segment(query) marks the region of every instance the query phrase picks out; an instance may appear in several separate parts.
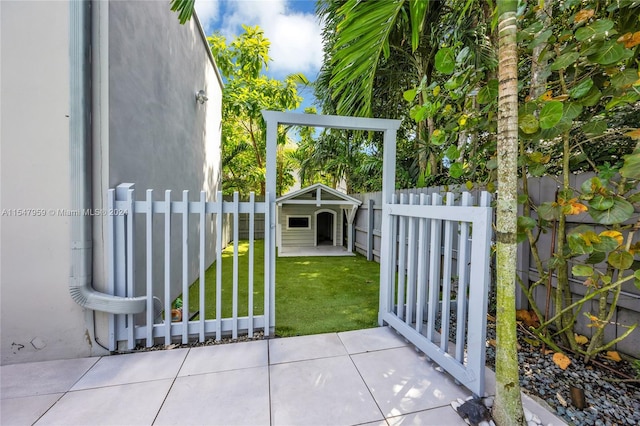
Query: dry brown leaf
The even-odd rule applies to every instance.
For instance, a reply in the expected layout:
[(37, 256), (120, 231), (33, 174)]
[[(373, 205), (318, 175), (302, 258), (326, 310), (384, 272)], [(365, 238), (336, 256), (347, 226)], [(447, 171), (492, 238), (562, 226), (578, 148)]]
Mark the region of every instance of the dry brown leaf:
[(563, 210), (563, 212), (567, 215), (578, 215), (588, 210), (588, 207), (583, 204), (578, 202), (574, 202), (569, 205), (570, 206), (567, 210)]
[(589, 341), (587, 337), (582, 335), (575, 334), (575, 340), (577, 344), (583, 345), (587, 343)]
[(605, 358), (616, 362), (620, 362), (622, 359), (617, 351), (607, 351), (606, 354)]
[(617, 42), (621, 43), (625, 43), (633, 38), (633, 33), (629, 32), (627, 32), (619, 37), (617, 40)]
[(554, 351), (550, 349), (546, 349), (544, 352), (544, 355), (548, 355), (554, 352)]
[(604, 231), (599, 234), (601, 236), (606, 236), (614, 239), (617, 241), (619, 246), (623, 244), (624, 240), (624, 238), (621, 232), (613, 230), (606, 230), (608, 231)]
[(532, 311), (529, 311), (530, 317), (530, 323), (527, 323), (528, 326), (533, 327), (538, 327), (540, 322), (538, 317), (534, 310), (530, 310)]
[(550, 101), (553, 97), (553, 93), (550, 89), (549, 91), (547, 91), (542, 95), (538, 98), (544, 101)]
[(530, 321), (530, 314), (528, 310), (517, 310), (516, 313), (516, 320), (519, 321), (524, 321), (522, 322)]
[(539, 320), (537, 316), (534, 311), (520, 310), (516, 310), (516, 320), (521, 321), (528, 327), (537, 327), (539, 324)]
[(627, 48), (632, 48), (640, 44), (640, 31), (639, 31), (632, 34), (631, 33), (627, 33), (622, 36), (618, 39), (618, 42), (623, 42), (626, 49)]
[(559, 352), (556, 352), (553, 356), (552, 361), (557, 365), (563, 370), (567, 370), (565, 369), (571, 364), (571, 360), (565, 355)]
[(488, 339), (487, 342), (490, 346), (496, 347), (496, 340), (494, 339)]
[(577, 23), (581, 23), (586, 21), (591, 18), (594, 14), (595, 13), (593, 9), (583, 9), (576, 14), (574, 18), (574, 22)]
[(640, 129), (636, 129), (632, 131), (624, 134), (624, 135), (633, 138), (631, 139), (635, 139), (640, 140)]

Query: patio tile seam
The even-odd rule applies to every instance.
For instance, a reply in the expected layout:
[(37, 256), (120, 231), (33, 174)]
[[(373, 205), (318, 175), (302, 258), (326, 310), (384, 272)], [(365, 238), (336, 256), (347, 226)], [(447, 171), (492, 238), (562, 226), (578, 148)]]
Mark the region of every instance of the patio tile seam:
[(38, 423), (57, 403), (69, 392), (63, 392), (58, 398), (32, 423), (34, 425)]
[(51, 395), (60, 394), (64, 394), (70, 391), (68, 390), (61, 390), (57, 391), (54, 391), (41, 393), (24, 395), (5, 397), (0, 398), (1, 401), (8, 401), (18, 399), (37, 397)]
[(249, 366), (233, 368), (213, 371), (204, 371), (200, 372), (181, 375), (179, 372), (176, 376), (176, 378), (182, 378), (198, 376), (203, 375), (221, 373), (238, 371), (257, 368), (269, 367), (269, 363), (261, 365), (249, 365)]
[(163, 381), (170, 380), (174, 381), (179, 376), (171, 376), (167, 377), (163, 377), (144, 380), (128, 381), (120, 383), (113, 383), (102, 385), (97, 385), (79, 389), (70, 389), (64, 393), (72, 393), (85, 391), (90, 390), (106, 388), (110, 388), (120, 386), (124, 386), (134, 384), (147, 383)]
[[(182, 360), (181, 364), (176, 373), (171, 380), (171, 384), (168, 389), (162, 400), (162, 402), (159, 406), (157, 411), (154, 416), (153, 420), (151, 423), (151, 425), (155, 424), (160, 413), (167, 400), (168, 397), (175, 384), (175, 383), (179, 376), (180, 371), (183, 367), (192, 348), (188, 348), (188, 350)], [(160, 379), (163, 380), (167, 380), (170, 378)]]
[(386, 422), (386, 417), (381, 407), (377, 400), (373, 394), (371, 389), (369, 385), (364, 378), (361, 372), (351, 355), (348, 355), (350, 361), (354, 367), (359, 376), (366, 388), (373, 401), (378, 409), (382, 419), (384, 421), (388, 424), (388, 422)]
[(269, 422), (269, 426), (273, 426), (273, 408), (272, 393), (271, 388), (272, 390), (271, 377), (271, 362), (270, 345), (268, 341), (267, 343), (267, 382), (268, 390)]
[(346, 353), (345, 354), (335, 355), (325, 356), (321, 356), (312, 358), (298, 359), (294, 360), (286, 361), (271, 363), (270, 362), (268, 366), (273, 366), (285, 364), (290, 364), (304, 362), (312, 361), (316, 360), (327, 359), (343, 357), (350, 356), (350, 354)]
[(73, 387), (81, 381), (92, 369), (96, 367), (96, 366), (99, 362), (105, 356), (101, 356), (99, 357), (95, 357), (97, 358), (87, 370), (75, 381), (73, 383), (69, 388), (64, 391), (65, 393), (70, 392)]

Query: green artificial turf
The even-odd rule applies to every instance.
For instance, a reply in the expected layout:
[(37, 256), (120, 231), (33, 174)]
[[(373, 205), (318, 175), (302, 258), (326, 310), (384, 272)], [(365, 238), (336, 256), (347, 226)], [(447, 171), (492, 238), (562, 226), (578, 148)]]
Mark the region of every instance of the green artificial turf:
[[(379, 287), (379, 264), (367, 261), (362, 255), (340, 257), (289, 257), (276, 259), (276, 334), (280, 336), (292, 336), (351, 330), (377, 326)], [(240, 241), (238, 248), (239, 253), (238, 276), (238, 316), (246, 316), (248, 311), (248, 271), (249, 245), (247, 241)], [(232, 317), (233, 253), (234, 246), (230, 245), (222, 253), (222, 317)], [(255, 241), (254, 266), (254, 315), (261, 315), (264, 311), (264, 241)], [(215, 262), (205, 273), (205, 314), (207, 319), (215, 319), (216, 267)], [(199, 311), (199, 282), (190, 287), (189, 312)]]

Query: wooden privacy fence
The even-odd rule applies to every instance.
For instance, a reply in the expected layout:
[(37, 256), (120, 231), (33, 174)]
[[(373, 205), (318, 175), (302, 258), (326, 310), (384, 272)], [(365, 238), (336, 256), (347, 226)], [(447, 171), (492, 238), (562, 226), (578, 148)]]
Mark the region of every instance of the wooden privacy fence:
[(454, 205), (454, 194), (450, 192), (445, 195), (445, 206), (440, 194), (402, 195), (383, 207), (383, 220), (387, 219), (390, 226), (390, 236), (382, 235), (380, 313), (380, 322), (389, 324), (429, 357), (475, 394), (481, 396), (484, 392), (485, 351), (492, 213), (489, 193), (483, 192), (480, 197), (480, 206), (474, 207), (471, 193), (462, 193), (459, 205)]
[[(172, 200), (171, 190), (164, 191), (164, 200), (154, 201), (154, 190), (147, 190), (144, 200), (136, 201), (133, 184), (124, 184), (108, 191), (108, 243), (109, 293), (120, 296), (131, 297), (143, 295), (146, 299), (146, 311), (137, 315), (110, 315), (110, 350), (115, 350), (119, 342), (126, 341), (128, 349), (133, 349), (138, 341), (144, 341), (146, 346), (152, 346), (158, 338), (167, 345), (177, 336), (184, 343), (195, 337), (202, 343), (209, 335), (218, 340), (226, 333), (234, 338), (243, 333), (251, 335), (258, 329), (263, 329), (267, 337), (273, 328), (275, 317), (270, 269), (275, 267), (275, 259), (271, 258), (269, 250), (264, 251), (264, 313), (255, 315), (254, 287), (254, 218), (260, 214), (268, 224), (270, 211), (265, 202), (256, 202), (253, 193), (248, 202), (240, 202), (236, 192), (232, 201), (224, 201), (221, 191), (217, 193), (217, 201), (206, 201), (204, 191), (200, 192), (198, 201), (191, 201), (189, 191), (182, 191), (182, 200)], [(239, 214), (247, 214), (249, 219), (248, 250), (249, 266), (247, 282), (240, 283), (238, 279), (238, 244), (234, 244), (233, 260), (232, 317), (222, 318), (222, 249), (227, 242), (223, 240), (225, 216), (233, 223), (233, 242), (239, 241)], [(189, 313), (189, 288), (193, 281), (189, 269), (193, 256), (197, 257), (199, 305), (196, 320), (191, 320)], [(207, 249), (211, 238), (215, 238), (215, 261), (217, 265), (215, 283), (206, 283), (205, 272), (208, 266)], [(206, 319), (205, 285), (215, 285), (215, 319)], [(181, 292), (184, 312), (181, 321), (171, 322), (172, 299)], [(242, 284), (248, 286), (248, 315), (239, 317), (239, 288)], [(172, 283), (173, 268), (180, 268), (179, 283)], [(190, 251), (190, 239), (196, 237), (199, 249)], [(163, 319), (158, 313), (155, 300), (162, 300)], [(162, 274), (155, 273), (157, 261), (162, 264)], [(144, 259), (144, 271), (135, 270), (141, 265), (140, 258)], [(265, 245), (270, 244), (270, 234), (266, 233)], [(180, 262), (171, 254), (178, 250)], [(136, 247), (136, 242), (144, 242)]]

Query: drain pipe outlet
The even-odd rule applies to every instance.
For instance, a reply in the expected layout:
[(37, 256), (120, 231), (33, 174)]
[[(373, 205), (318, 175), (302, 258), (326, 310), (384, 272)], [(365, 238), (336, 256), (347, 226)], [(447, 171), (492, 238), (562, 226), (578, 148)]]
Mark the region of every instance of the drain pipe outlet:
[(91, 163), (90, 114), (90, 73), (91, 69), (90, 56), (90, 0), (73, 0), (69, 2), (70, 10), (70, 121), (69, 129), (71, 201), (71, 209), (79, 214), (70, 216), (71, 240), (71, 275), (69, 285), (70, 294), (73, 300), (84, 308), (115, 314), (134, 314), (145, 311), (145, 297), (119, 297), (96, 291), (92, 286), (92, 215), (82, 215), (91, 208)]

